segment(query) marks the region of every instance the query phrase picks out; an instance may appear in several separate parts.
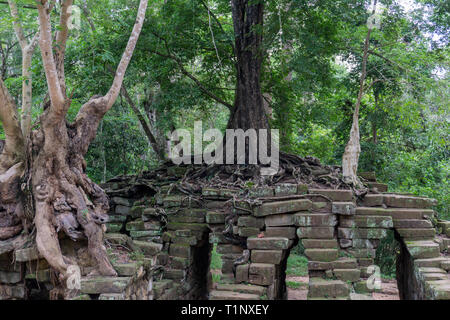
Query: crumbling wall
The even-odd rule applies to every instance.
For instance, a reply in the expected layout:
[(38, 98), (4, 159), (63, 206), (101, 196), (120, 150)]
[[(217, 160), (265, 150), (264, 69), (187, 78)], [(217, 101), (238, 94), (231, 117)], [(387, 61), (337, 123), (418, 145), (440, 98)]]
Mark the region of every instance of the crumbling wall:
[[(433, 200), (409, 195), (387, 193), (387, 187), (368, 176), (371, 193), (357, 197), (352, 190), (321, 189), (298, 183), (279, 183), (271, 186), (249, 184), (245, 186), (227, 187), (210, 185), (193, 188), (188, 192), (178, 185), (185, 175), (186, 168), (171, 167), (169, 176), (156, 170), (152, 177), (126, 176), (116, 178), (103, 185), (111, 200), (110, 220), (106, 225), (105, 244), (118, 277), (101, 277), (90, 274), (89, 258), (81, 248), (68, 241), (64, 254), (73, 257), (82, 268), (81, 289), (71, 293), (71, 299), (228, 299), (286, 299), (285, 271), (290, 250), (301, 240), (308, 258), (309, 282), (308, 299), (366, 299), (375, 288), (368, 286), (377, 247), (389, 229), (394, 229), (402, 246), (397, 268), (400, 293), (403, 299), (450, 299), (450, 256), (450, 222), (436, 220)], [(26, 299), (43, 297), (58, 298), (58, 289), (54, 284), (52, 272), (32, 246), (7, 255), (0, 254), (0, 296), (5, 299)], [(222, 283), (213, 287), (209, 267), (214, 243), (222, 260)]]

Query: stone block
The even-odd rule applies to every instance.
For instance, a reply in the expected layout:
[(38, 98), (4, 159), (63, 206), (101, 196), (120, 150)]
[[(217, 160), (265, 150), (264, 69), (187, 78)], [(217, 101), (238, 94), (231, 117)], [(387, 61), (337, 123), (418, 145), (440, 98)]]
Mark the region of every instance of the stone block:
[(274, 195), (274, 189), (270, 187), (254, 187), (250, 189), (249, 190), (249, 196), (251, 197), (260, 198), (269, 197), (273, 197)]
[(430, 217), (434, 216), (434, 211), (427, 209), (413, 209), (395, 208), (391, 208), (387, 209), (375, 207), (356, 207), (356, 215), (368, 216), (366, 215), (373, 216), (390, 216), (394, 219), (422, 219), (426, 217)]
[(302, 213), (298, 213), (294, 215), (294, 221), (296, 226), (307, 227), (316, 227), (320, 226), (327, 227), (332, 227), (336, 225), (337, 223), (337, 219), (335, 215), (331, 214), (322, 214), (314, 213), (308, 214)]
[(363, 199), (363, 206), (370, 207), (378, 206), (382, 206), (383, 204), (383, 195), (381, 194), (367, 194)]
[(350, 190), (344, 190), (324, 189), (310, 189), (309, 192), (311, 194), (320, 194), (325, 196), (329, 198), (333, 201), (340, 202), (346, 202), (350, 201), (350, 203), (353, 199), (353, 192)]
[(333, 202), (332, 205), (332, 213), (341, 215), (350, 216), (354, 215), (356, 211), (356, 205), (352, 202)]
[(161, 251), (163, 247), (163, 245), (158, 243), (142, 241), (133, 241), (133, 244), (138, 248), (145, 254), (143, 255), (151, 255), (151, 256), (155, 255)]
[(260, 229), (259, 228), (245, 227), (239, 227), (238, 232), (239, 236), (244, 237), (251, 237), (256, 236), (260, 233)]
[(191, 248), (189, 245), (185, 244), (171, 244), (169, 248), (169, 252), (170, 256), (178, 257), (183, 258), (190, 259), (191, 257)]
[[(219, 244), (216, 249), (218, 254), (226, 254), (241, 253), (243, 252), (243, 248), (239, 246), (230, 244)], [(249, 242), (254, 238), (250, 238), (247, 240), (247, 244)]]
[(327, 249), (325, 248), (337, 249), (338, 245), (337, 240), (333, 239), (327, 240), (329, 239), (303, 239), (302, 242), (304, 248), (320, 248)]
[(279, 237), (291, 239), (295, 239), (296, 235), (296, 231), (295, 227), (267, 227), (264, 233), (265, 237)]
[(269, 285), (273, 283), (276, 273), (276, 269), (274, 264), (256, 263), (251, 263), (249, 269), (249, 283), (259, 285)]
[(401, 237), (411, 239), (415, 238), (424, 239), (433, 239), (436, 233), (434, 228), (416, 228), (410, 229), (396, 228), (397, 232), (399, 233)]
[(358, 267), (358, 263), (356, 259), (348, 258), (341, 258), (339, 259), (334, 261), (333, 260), (331, 264), (333, 269), (355, 269)]
[(251, 253), (251, 259), (252, 263), (262, 263), (273, 264), (277, 265), (281, 262), (283, 255), (283, 251), (281, 250), (252, 250)]
[(236, 281), (237, 283), (248, 282), (249, 270), (249, 264), (245, 264), (241, 265), (238, 265), (236, 268)]
[(95, 277), (91, 278), (81, 278), (81, 292), (87, 294), (92, 294), (113, 293), (122, 293), (126, 288), (130, 282), (131, 278), (127, 277)]
[(309, 283), (308, 298), (331, 298), (344, 297), (348, 297), (350, 293), (350, 290), (347, 284), (340, 280), (327, 280), (320, 278), (311, 278)]
[(333, 273), (335, 277), (339, 280), (341, 280), (347, 282), (347, 281), (354, 282), (358, 281), (360, 278), (361, 273), (360, 270), (355, 268), (356, 269), (333, 269)]
[(276, 197), (286, 196), (293, 195), (297, 194), (297, 190), (298, 186), (297, 184), (279, 184), (274, 186), (274, 192)]
[(333, 239), (334, 237), (334, 227), (299, 227), (297, 230), (297, 236), (301, 239), (307, 238), (316, 239)]
[(336, 260), (338, 257), (338, 249), (305, 249), (304, 253), (306, 257), (308, 257), (309, 260), (314, 261), (330, 262)]
[(292, 200), (275, 202), (265, 203), (260, 206), (255, 208), (253, 212), (255, 216), (265, 216), (286, 213), (300, 211), (306, 211), (312, 208), (312, 201), (305, 199), (301, 199), (299, 200)]
[(285, 226), (289, 226), (294, 225), (294, 215), (292, 214), (277, 214), (279, 215), (275, 215), (267, 216), (265, 219), (265, 225), (268, 227)]
[(431, 241), (407, 241), (406, 244), (408, 250), (411, 255), (414, 259), (422, 259), (435, 258), (440, 256), (439, 244), (435, 243)]
[(266, 237), (268, 238), (249, 238), (247, 241), (247, 245), (250, 250), (256, 249), (265, 250), (269, 250), (273, 249), (274, 250), (287, 249), (289, 245), (289, 239), (276, 237), (277, 238)]
[(341, 216), (339, 220), (339, 224), (341, 227), (352, 228), (356, 227), (361, 228), (382, 228), (389, 229), (393, 227), (393, 219), (389, 216), (357, 216), (349, 217)]
[(210, 224), (222, 224), (225, 222), (225, 218), (226, 214), (221, 212), (217, 212), (209, 211), (206, 215), (206, 222)]
[(316, 261), (308, 261), (308, 270), (313, 271), (323, 271), (331, 269), (331, 264), (330, 262)]
[(238, 219), (238, 226), (242, 227), (246, 227), (259, 228), (259, 229), (263, 228), (265, 223), (265, 219), (263, 218), (258, 218), (251, 216), (240, 216)]
[(389, 207), (406, 208), (421, 208), (425, 209), (430, 208), (437, 202), (433, 199), (423, 198), (407, 196), (388, 194), (384, 194), (384, 204)]
[(339, 238), (348, 239), (379, 239), (383, 238), (387, 236), (387, 232), (386, 229), (370, 228), (343, 228), (339, 227), (338, 230), (338, 236)]

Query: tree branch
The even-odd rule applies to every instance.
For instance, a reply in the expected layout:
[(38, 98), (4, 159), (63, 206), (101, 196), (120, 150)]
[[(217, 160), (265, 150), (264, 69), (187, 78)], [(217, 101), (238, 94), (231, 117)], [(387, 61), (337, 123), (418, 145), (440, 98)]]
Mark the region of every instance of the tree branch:
[(161, 160), (165, 160), (164, 152), (160, 149), (156, 140), (156, 139), (151, 131), (150, 127), (146, 120), (144, 116), (137, 107), (129, 95), (124, 85), (122, 85), (121, 92), (123, 96), (124, 96), (128, 103), (140, 122), (147, 137), (153, 149), (160, 159)]
[(64, 61), (67, 41), (69, 33), (68, 22), (70, 18), (71, 14), (70, 9), (73, 3), (73, 0), (65, 0), (62, 4), (61, 9), (59, 26), (59, 30), (56, 34), (55, 49), (55, 61), (61, 87), (64, 94), (66, 89), (65, 80)]
[(51, 108), (52, 108), (59, 113), (64, 113), (64, 96), (62, 90), (53, 54), (52, 45), (52, 38), (50, 22), (49, 8), (47, 0), (37, 1), (39, 17), (40, 31), (40, 38), (39, 43), (45, 72), (51, 101)]
[(136, 21), (131, 34), (127, 45), (115, 74), (115, 79), (114, 77), (113, 83), (109, 91), (105, 96), (106, 100), (106, 108), (105, 112), (111, 108), (117, 98), (119, 94), (120, 90), (124, 77), (126, 71), (132, 56), (138, 39), (142, 28), (148, 3), (148, 0), (141, 0), (138, 10)]

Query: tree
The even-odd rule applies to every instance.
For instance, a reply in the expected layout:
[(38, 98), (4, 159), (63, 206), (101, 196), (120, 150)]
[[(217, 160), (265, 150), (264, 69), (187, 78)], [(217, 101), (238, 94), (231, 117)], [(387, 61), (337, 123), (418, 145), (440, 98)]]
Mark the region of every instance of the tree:
[(53, 2), (42, 0), (37, 2), (40, 31), (39, 45), (50, 99), (39, 120), (39, 128), (32, 133), (30, 138), (23, 136), (16, 107), (4, 84), (0, 80), (0, 116), (6, 136), (5, 146), (0, 157), (0, 206), (7, 214), (20, 216), (30, 204), (19, 190), (19, 181), (24, 181), (27, 185), (24, 193), (30, 192), (34, 199), (34, 206), (37, 248), (53, 268), (65, 276), (68, 265), (73, 263), (62, 255), (58, 238), (58, 232), (61, 228), (71, 239), (76, 240), (86, 237), (88, 241), (88, 249), (98, 268), (98, 272), (103, 275), (117, 275), (106, 256), (106, 249), (103, 244), (103, 224), (108, 221), (107, 213), (109, 206), (107, 197), (103, 190), (86, 175), (86, 164), (84, 158), (90, 144), (95, 137), (100, 121), (113, 105), (119, 94), (122, 83), (142, 28), (148, 1), (140, 0), (136, 21), (108, 92), (102, 96), (93, 96), (82, 106), (73, 122), (67, 121), (67, 115), (71, 102), (71, 97), (67, 92), (64, 64), (67, 40), (69, 35), (68, 23), (73, 0), (64, 0), (61, 5), (61, 11), (55, 46), (52, 39), (50, 11)]

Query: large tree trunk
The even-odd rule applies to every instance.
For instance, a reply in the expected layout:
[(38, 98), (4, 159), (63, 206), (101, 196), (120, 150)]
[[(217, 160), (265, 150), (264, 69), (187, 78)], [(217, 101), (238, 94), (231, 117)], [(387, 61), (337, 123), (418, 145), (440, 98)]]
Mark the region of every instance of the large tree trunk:
[(62, 231), (75, 241), (87, 237), (89, 252), (98, 270), (92, 273), (113, 276), (117, 274), (108, 259), (103, 241), (104, 225), (108, 220), (109, 201), (104, 191), (87, 177), (84, 157), (90, 144), (95, 137), (100, 121), (116, 100), (126, 71), (142, 28), (148, 1), (140, 0), (136, 22), (121, 60), (115, 74), (111, 88), (105, 96), (94, 96), (81, 108), (74, 123), (68, 123), (66, 117), (71, 101), (66, 95), (64, 71), (64, 59), (66, 42), (68, 35), (67, 23), (70, 16), (68, 8), (73, 0), (63, 0), (62, 5), (59, 30), (56, 35), (57, 47), (55, 54), (53, 50), (49, 2), (42, 0), (37, 2), (40, 30), (39, 44), (49, 92), (50, 106), (46, 108), (40, 118), (40, 128), (31, 134), (31, 153), (26, 157), (24, 140), (14, 103), (0, 79), (0, 115), (6, 135), (5, 145), (0, 156), (0, 236), (6, 239), (5, 232), (16, 232), (17, 218), (23, 210), (19, 194), (20, 178), (24, 177), (31, 180), (34, 203), (37, 248), (51, 266), (65, 278), (68, 265), (76, 262), (62, 255), (57, 233)]
[[(362, 187), (357, 175), (359, 159), (361, 151), (360, 142), (359, 115), (361, 103), (364, 93), (364, 87), (367, 74), (367, 64), (369, 52), (370, 39), (372, 28), (369, 26), (365, 41), (362, 63), (362, 69), (360, 79), (359, 90), (354, 112), (352, 127), (350, 133), (350, 137), (345, 149), (342, 159), (342, 168), (344, 181), (358, 188)], [(375, 1), (372, 15), (375, 14), (376, 10), (377, 1)]]
[(237, 81), (234, 105), (229, 119), (228, 128), (233, 129), (265, 129), (269, 128), (268, 120), (264, 108), (263, 99), (260, 82), (261, 74), (261, 66), (263, 57), (262, 46), (263, 5), (263, 1), (235, 0), (231, 1), (235, 40), (235, 53), (237, 60), (236, 66), (237, 70)]

